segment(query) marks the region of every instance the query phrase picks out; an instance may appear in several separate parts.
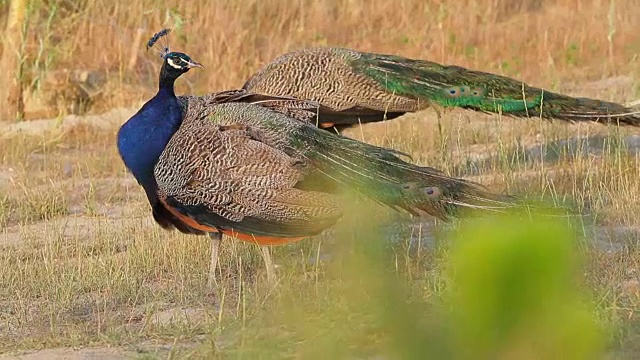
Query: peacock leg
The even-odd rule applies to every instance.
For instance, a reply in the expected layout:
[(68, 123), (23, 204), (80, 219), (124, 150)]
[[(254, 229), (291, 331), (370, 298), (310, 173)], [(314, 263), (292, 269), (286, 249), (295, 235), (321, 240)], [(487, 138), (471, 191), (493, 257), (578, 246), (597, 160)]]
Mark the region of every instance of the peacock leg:
[(264, 261), (267, 275), (267, 280), (270, 285), (274, 285), (276, 281), (275, 274), (275, 268), (270, 254), (270, 250), (268, 246), (260, 246), (261, 253)]
[(219, 249), (223, 234), (219, 232), (212, 233), (208, 233), (211, 241), (211, 257), (208, 278), (207, 287), (211, 288), (216, 284), (215, 275), (216, 270), (218, 261)]

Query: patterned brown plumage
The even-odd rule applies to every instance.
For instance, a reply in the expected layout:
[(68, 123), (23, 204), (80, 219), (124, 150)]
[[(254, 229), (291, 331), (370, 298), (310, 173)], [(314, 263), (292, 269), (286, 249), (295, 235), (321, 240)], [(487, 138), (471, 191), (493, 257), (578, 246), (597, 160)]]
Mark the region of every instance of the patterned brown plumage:
[[(239, 124), (225, 125), (216, 124), (205, 118), (186, 122), (176, 133), (161, 156), (155, 172), (159, 188), (159, 196), (176, 207), (197, 209), (199, 205), (212, 218), (216, 219), (215, 223), (205, 220), (209, 226), (238, 231), (245, 230), (245, 223), (250, 223), (251, 235), (276, 236), (291, 238), (314, 235), (333, 224), (341, 215), (336, 199), (323, 193), (296, 189), (295, 185), (310, 173), (305, 164), (253, 138), (248, 127)], [(216, 111), (226, 110), (221, 108)]]
[(367, 53), (341, 48), (309, 48), (285, 54), (266, 64), (247, 80), (242, 89), (253, 93), (277, 96), (287, 96), (319, 102), (320, 127), (328, 127), (333, 124), (346, 126), (356, 124), (395, 118), (409, 112), (414, 112), (431, 106), (444, 107), (460, 107), (488, 113), (496, 113), (516, 117), (533, 117), (574, 121), (616, 122), (636, 126), (640, 125), (640, 111), (614, 103), (584, 98), (575, 98), (533, 87), (511, 78), (488, 73), (470, 70), (456, 66), (447, 66), (428, 61), (409, 59), (397, 56)]
[[(314, 115), (313, 103), (287, 98), (267, 97), (236, 91), (202, 97), (180, 97), (185, 113), (182, 125), (170, 140), (155, 166), (154, 175), (158, 185), (158, 198), (182, 221), (188, 219), (204, 229), (217, 230), (246, 240), (264, 244), (280, 243), (314, 235), (333, 225), (342, 216), (339, 195), (343, 191), (354, 191), (382, 204), (418, 215), (426, 213), (445, 219), (458, 214), (462, 207), (478, 207), (489, 209), (511, 206), (511, 199), (493, 194), (476, 184), (460, 179), (451, 178), (432, 168), (416, 166), (400, 159), (397, 152), (367, 144), (319, 129), (305, 120)], [(291, 113), (299, 114), (299, 118), (290, 117)]]
[(360, 58), (360, 53), (348, 49), (334, 48), (309, 48), (285, 54), (267, 64), (259, 70), (244, 84), (243, 89), (252, 93), (279, 96), (290, 96), (295, 98), (312, 100), (319, 103), (322, 116), (320, 126), (326, 123), (345, 124), (380, 120), (384, 114), (390, 120), (407, 112), (414, 112), (425, 108), (429, 105), (420, 99), (397, 95), (387, 90), (365, 74), (356, 72), (351, 64)]

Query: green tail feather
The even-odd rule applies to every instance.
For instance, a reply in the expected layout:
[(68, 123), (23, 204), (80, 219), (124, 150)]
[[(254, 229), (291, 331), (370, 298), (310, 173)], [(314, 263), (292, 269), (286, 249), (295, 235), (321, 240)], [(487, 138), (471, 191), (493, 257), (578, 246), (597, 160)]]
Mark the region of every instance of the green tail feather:
[(502, 76), (471, 70), (456, 66), (445, 66), (427, 61), (407, 59), (400, 57), (388, 55), (362, 54), (362, 57), (353, 63), (354, 69), (369, 76), (389, 91), (397, 94), (425, 101), (425, 106), (436, 104), (445, 107), (460, 107), (488, 113), (497, 113), (517, 117), (541, 117), (547, 119), (556, 119), (572, 121), (617, 122), (640, 127), (640, 112), (615, 103), (585, 98), (575, 98), (551, 92), (538, 88), (529, 86), (517, 80)]
[(516, 198), (492, 193), (480, 185), (461, 179), (452, 178), (433, 168), (418, 166), (404, 161), (398, 157), (398, 153), (379, 147), (363, 143), (309, 127), (305, 127), (295, 135), (305, 139), (304, 154), (319, 169), (327, 176), (351, 189), (356, 189), (364, 195), (380, 203), (418, 215), (421, 211), (443, 219), (460, 215), (464, 208), (470, 208), (497, 211), (516, 206)]

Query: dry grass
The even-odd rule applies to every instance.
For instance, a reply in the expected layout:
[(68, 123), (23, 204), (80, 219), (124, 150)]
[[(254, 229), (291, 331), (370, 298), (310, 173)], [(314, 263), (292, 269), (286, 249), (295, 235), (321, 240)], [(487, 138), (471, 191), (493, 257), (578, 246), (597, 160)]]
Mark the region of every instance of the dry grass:
[[(144, 41), (154, 32), (163, 27), (174, 27), (173, 46), (190, 54), (206, 66), (206, 71), (198, 76), (186, 76), (178, 90), (199, 93), (239, 87), (258, 66), (286, 51), (312, 45), (346, 46), (366, 51), (400, 54), (515, 76), (534, 85), (551, 88), (622, 75), (637, 76), (640, 36), (636, 30), (640, 11), (633, 0), (562, 0), (553, 2), (541, 0), (469, 0), (453, 2), (402, 0), (395, 2), (355, 0), (302, 1), (254, 0), (215, 2), (196, 1), (182, 2), (141, 0), (122, 3), (93, 0), (74, 2), (33, 0), (29, 24), (25, 80), (29, 88), (27, 110), (34, 116), (41, 115), (42, 107), (56, 106), (59, 111), (81, 110), (84, 105), (70, 103), (87, 101), (86, 97), (73, 94), (81, 91), (74, 85), (64, 86), (65, 75), (61, 71), (98, 72), (106, 76), (107, 83), (86, 91), (93, 95), (91, 111), (101, 111), (116, 106), (136, 105), (154, 92), (159, 60), (144, 51)], [(623, 93), (607, 92), (604, 99), (632, 100), (631, 89), (618, 89)], [(579, 94), (592, 95), (579, 87), (572, 89)]]
[[(144, 194), (122, 165), (114, 147), (116, 127), (80, 125), (28, 135), (0, 136), (0, 345), (0, 352), (63, 346), (124, 346), (138, 351), (141, 357), (249, 356), (260, 347), (250, 341), (267, 337), (288, 338), (266, 315), (275, 304), (294, 300), (309, 307), (317, 323), (339, 323), (354, 307), (343, 303), (334, 317), (324, 319), (318, 309), (337, 298), (348, 302), (340, 275), (325, 268), (339, 256), (331, 234), (273, 250), (280, 282), (275, 289), (268, 287), (258, 251), (253, 245), (231, 241), (223, 242), (221, 283), (214, 292), (207, 291), (208, 239), (163, 232), (152, 223)], [(179, 80), (178, 91), (200, 93), (238, 87), (259, 65), (285, 51), (311, 45), (335, 45), (451, 63), (514, 76), (535, 85), (620, 102), (638, 99), (639, 7), (631, 0), (604, 1), (561, 0), (545, 1), (468, 0), (455, 2), (400, 0), (394, 2), (361, 0), (181, 2), (133, 0), (128, 2), (36, 0), (31, 13), (27, 63), (31, 110), (37, 111), (58, 89), (47, 86), (46, 76), (55, 70), (74, 69), (105, 72), (107, 81), (90, 110), (96, 112), (119, 106), (136, 106), (154, 93), (159, 61), (133, 40), (140, 30), (144, 39), (162, 27), (176, 27), (173, 44), (207, 66), (205, 70), (188, 74)], [(411, 153), (417, 162), (475, 179), (497, 190), (569, 204), (586, 215), (579, 229), (584, 238), (580, 251), (588, 257), (583, 269), (598, 319), (610, 329), (610, 346), (618, 354), (631, 354), (638, 349), (640, 296), (638, 234), (640, 206), (640, 166), (635, 146), (629, 151), (622, 141), (638, 131), (626, 128), (516, 120), (452, 110), (439, 121), (431, 110), (392, 121), (349, 130), (351, 136)], [(415, 249), (416, 231), (438, 235), (447, 226), (430, 224), (426, 229), (402, 224), (400, 241), (393, 243), (387, 260), (395, 272), (410, 280), (412, 297), (438, 303), (446, 283), (438, 268), (448, 260), (448, 244)], [(362, 326), (362, 336), (348, 339), (365, 348), (379, 340), (380, 333), (367, 329), (367, 314), (356, 312), (348, 324)], [(264, 326), (265, 331), (256, 337), (250, 330)]]

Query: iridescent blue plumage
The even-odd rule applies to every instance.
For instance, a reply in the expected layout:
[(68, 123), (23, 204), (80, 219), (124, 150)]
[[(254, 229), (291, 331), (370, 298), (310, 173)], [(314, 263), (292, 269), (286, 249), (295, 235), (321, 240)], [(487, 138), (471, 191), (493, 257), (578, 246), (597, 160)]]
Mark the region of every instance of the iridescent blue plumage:
[(150, 201), (154, 198), (156, 185), (153, 175), (153, 169), (159, 157), (170, 139), (182, 122), (182, 113), (173, 89), (173, 83), (166, 83), (164, 87), (160, 87), (156, 95), (149, 101), (128, 121), (121, 127), (118, 136), (118, 148), (123, 161), (127, 167), (145, 190)]
[[(117, 145), (121, 157), (127, 168), (131, 171), (138, 182), (144, 189), (148, 199), (154, 211), (154, 217), (162, 227), (170, 226), (174, 222), (170, 215), (163, 212), (162, 208), (158, 207), (157, 186), (153, 173), (154, 167), (167, 144), (182, 122), (183, 114), (174, 91), (174, 83), (178, 77), (193, 67), (203, 67), (184, 53), (172, 52), (166, 55), (160, 74), (158, 91), (154, 97), (144, 104), (142, 108), (121, 127), (118, 133)], [(194, 232), (188, 229), (178, 226), (179, 230), (187, 232)]]

